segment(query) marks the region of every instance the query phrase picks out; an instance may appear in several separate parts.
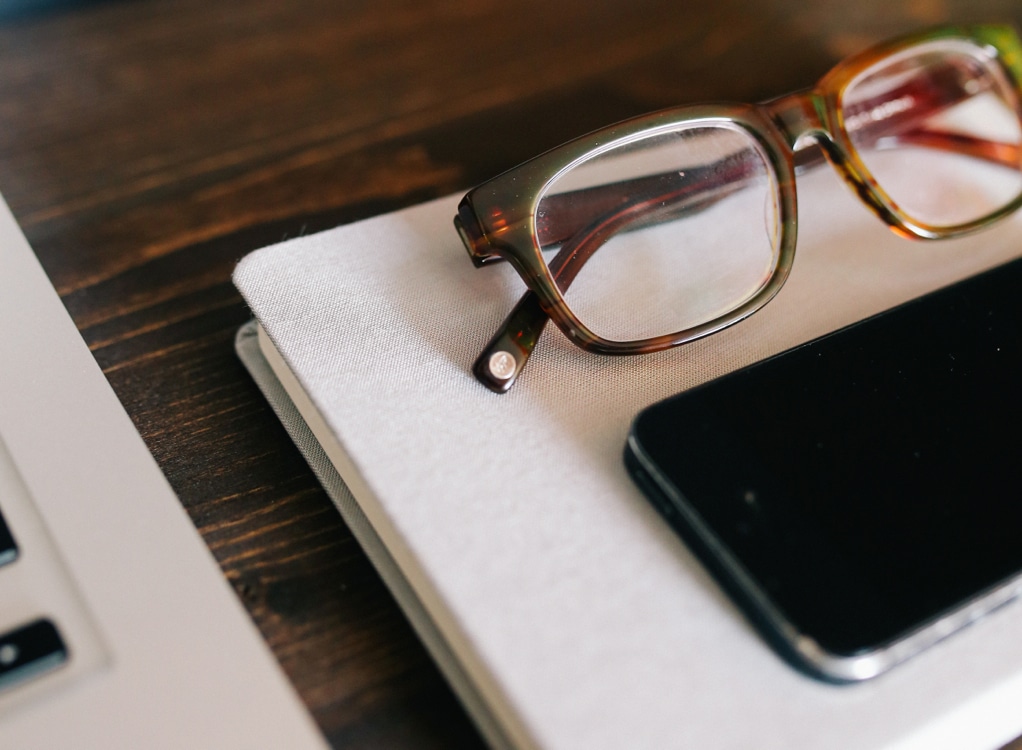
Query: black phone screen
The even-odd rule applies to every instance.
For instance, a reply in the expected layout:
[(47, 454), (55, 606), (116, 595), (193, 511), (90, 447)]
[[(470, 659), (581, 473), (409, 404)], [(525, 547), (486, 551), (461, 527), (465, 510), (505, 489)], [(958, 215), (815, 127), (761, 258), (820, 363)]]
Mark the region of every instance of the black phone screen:
[[(1019, 574), (1022, 561), (1022, 261), (1015, 261), (650, 407), (636, 418), (630, 442), (671, 488), (672, 503), (683, 502), (733, 558), (788, 621), (832, 654), (852, 655), (892, 643)], [(659, 506), (685, 537), (688, 523), (643, 474), (639, 483), (660, 497)], [(700, 555), (705, 561), (715, 553), (703, 544)]]

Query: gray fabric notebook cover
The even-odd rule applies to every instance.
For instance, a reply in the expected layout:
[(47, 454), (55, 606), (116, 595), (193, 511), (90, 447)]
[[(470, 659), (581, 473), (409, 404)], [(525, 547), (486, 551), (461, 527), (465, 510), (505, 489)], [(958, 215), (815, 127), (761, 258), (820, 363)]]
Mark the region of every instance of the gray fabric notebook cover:
[[(510, 267), (473, 269), (450, 223), (458, 200), (452, 197), (257, 251), (241, 262), (234, 279), (266, 333), (268, 352), (318, 425), (313, 431), (372, 527), (372, 539), (387, 548), (390, 584), (415, 592), (396, 596), (430, 618), (466, 679), (510, 743), (553, 748), (821, 748), (995, 747), (1022, 732), (1022, 606), (1012, 605), (875, 681), (851, 687), (826, 686), (794, 672), (768, 649), (628, 480), (620, 457), (632, 416), (652, 402), (1020, 254), (1022, 222), (1017, 218), (969, 239), (935, 243), (908, 242), (893, 235), (862, 208), (832, 174), (800, 178), (800, 234), (793, 275), (776, 300), (755, 316), (716, 336), (658, 355), (609, 359), (580, 352), (551, 328), (511, 394), (496, 396), (473, 381), (468, 366), (523, 288)], [(333, 476), (323, 481), (337, 500), (342, 491)]]
[(239, 329), (235, 342), (236, 352), (343, 518), (411, 622), (416, 632), (440, 667), (491, 746), (498, 748), (511, 747), (474, 685), (466, 676), (453, 653), (395, 563), (285, 389), (260, 351), (258, 325), (254, 319)]

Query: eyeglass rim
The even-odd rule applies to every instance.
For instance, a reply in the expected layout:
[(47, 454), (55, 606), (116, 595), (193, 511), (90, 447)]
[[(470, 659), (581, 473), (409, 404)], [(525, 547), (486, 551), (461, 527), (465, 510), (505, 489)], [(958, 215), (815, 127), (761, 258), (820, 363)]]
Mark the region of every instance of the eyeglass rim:
[[(780, 289), (787, 277), (794, 257), (796, 204), (794, 165), (781, 131), (759, 106), (743, 104), (704, 104), (676, 107), (625, 121), (574, 140), (557, 149), (547, 152), (477, 188), (466, 196), (459, 208), (462, 227), (488, 205), (513, 209), (511, 201), (528, 194), (528, 204), (518, 203), (518, 212), (506, 226), (485, 233), (472, 246), (484, 251), (472, 259), (482, 266), (495, 256), (509, 262), (537, 295), (550, 318), (572, 341), (585, 350), (606, 354), (650, 353), (691, 341), (716, 332), (750, 315), (767, 303)], [(778, 204), (779, 240), (774, 266), (768, 278), (755, 294), (739, 306), (702, 324), (680, 331), (644, 339), (621, 341), (601, 337), (590, 330), (570, 309), (543, 259), (535, 232), (535, 215), (545, 187), (568, 167), (605, 148), (651, 132), (695, 125), (718, 123), (741, 129), (759, 145), (775, 180)]]
[[(930, 239), (958, 236), (982, 229), (1022, 207), (1022, 195), (991, 214), (961, 225), (936, 227), (915, 221), (903, 213), (880, 186), (860, 159), (844, 126), (840, 103), (849, 84), (871, 67), (904, 50), (935, 41), (957, 39), (990, 47), (1022, 101), (1022, 43), (1012, 27), (1005, 25), (946, 26), (896, 38), (839, 61), (812, 89), (759, 104), (697, 104), (674, 107), (616, 123), (569, 141), (495, 177), (470, 191), (462, 200), (456, 224), (477, 267), (495, 260), (508, 260), (539, 299), (540, 306), (570, 340), (584, 350), (605, 354), (639, 354), (659, 351), (709, 335), (738, 322), (763, 307), (780, 290), (789, 275), (794, 256), (797, 232), (797, 201), (793, 152), (796, 140), (806, 134), (817, 136), (824, 152), (840, 175), (855, 189), (867, 206), (896, 232), (907, 237)], [(534, 224), (538, 206), (547, 186), (568, 167), (585, 160), (593, 154), (652, 131), (689, 125), (698, 121), (729, 123), (746, 131), (761, 146), (776, 180), (779, 221), (779, 245), (774, 269), (762, 287), (741, 305), (707, 322), (676, 332), (638, 340), (618, 341), (596, 335), (570, 310), (541, 255)], [(796, 102), (806, 111), (796, 129), (778, 123), (777, 102)]]
[(950, 225), (937, 225), (916, 219), (902, 209), (877, 181), (859, 154), (845, 125), (843, 100), (851, 84), (870, 69), (903, 52), (940, 41), (962, 41), (990, 49), (1011, 90), (1016, 94), (1016, 115), (1022, 125), (1022, 42), (1014, 28), (1008, 25), (987, 24), (971, 26), (946, 26), (900, 37), (879, 44), (841, 61), (820, 80), (814, 90), (822, 98), (821, 121), (830, 139), (827, 155), (839, 173), (858, 193), (869, 208), (896, 233), (911, 239), (946, 239), (968, 235), (991, 225), (1022, 208), (1022, 192), (1013, 200), (985, 215), (969, 221)]

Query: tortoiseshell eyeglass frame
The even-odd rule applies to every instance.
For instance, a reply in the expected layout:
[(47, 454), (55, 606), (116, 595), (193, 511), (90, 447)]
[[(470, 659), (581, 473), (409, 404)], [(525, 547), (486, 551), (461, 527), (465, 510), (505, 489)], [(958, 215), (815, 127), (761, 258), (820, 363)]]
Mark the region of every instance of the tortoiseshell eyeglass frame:
[[(585, 135), (539, 156), (471, 190), (461, 201), (454, 223), (476, 267), (501, 260), (511, 263), (529, 288), (472, 367), (478, 380), (495, 392), (506, 392), (520, 373), (548, 320), (552, 320), (571, 341), (586, 351), (617, 355), (655, 352), (706, 336), (744, 319), (767, 303), (785, 283), (793, 261), (796, 239), (796, 169), (828, 160), (871, 210), (897, 233), (907, 238), (934, 239), (958, 236), (981, 229), (1017, 210), (1022, 203), (1022, 195), (980, 219), (952, 226), (932, 226), (907, 217), (876, 182), (859, 156), (846, 129), (841, 103), (846, 88), (858, 75), (889, 57), (916, 46), (942, 40), (964, 40), (984, 49), (999, 66), (1015, 98), (1015, 109), (1022, 122), (1022, 43), (1010, 26), (987, 25), (966, 27), (947, 27), (896, 39), (844, 60), (828, 73), (815, 87), (756, 105), (730, 104), (684, 106), (637, 117)], [(599, 245), (586, 248), (578, 242), (548, 263), (541, 256), (536, 217), (537, 207), (547, 185), (564, 170), (612, 144), (636, 139), (644, 134), (702, 121), (741, 127), (757, 141), (775, 177), (780, 224), (779, 246), (772, 275), (754, 296), (723, 315), (684, 331), (635, 341), (614, 341), (594, 334), (568, 309), (561, 292)], [(956, 151), (1022, 169), (1019, 146), (920, 130), (915, 136), (921, 145)], [(948, 103), (931, 102), (933, 109)]]

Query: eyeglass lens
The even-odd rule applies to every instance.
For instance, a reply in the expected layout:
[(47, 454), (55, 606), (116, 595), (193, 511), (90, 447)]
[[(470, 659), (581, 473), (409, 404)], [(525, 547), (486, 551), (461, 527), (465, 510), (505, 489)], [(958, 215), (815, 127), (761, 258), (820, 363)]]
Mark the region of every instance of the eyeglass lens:
[(759, 143), (747, 130), (727, 120), (699, 120), (652, 132), (592, 154), (558, 175), (547, 185), (537, 205), (536, 234), (543, 257), (569, 308), (594, 334), (611, 340), (632, 341), (679, 332), (719, 318), (749, 300), (768, 282), (779, 260), (780, 221), (775, 174)]
[(948, 228), (983, 219), (1015, 200), (1022, 192), (1020, 161), (1022, 138), (1017, 95), (991, 53), (971, 41), (945, 40), (921, 45), (879, 63), (863, 72), (846, 87), (841, 104), (846, 131), (861, 161), (901, 214), (909, 220), (937, 228)]

